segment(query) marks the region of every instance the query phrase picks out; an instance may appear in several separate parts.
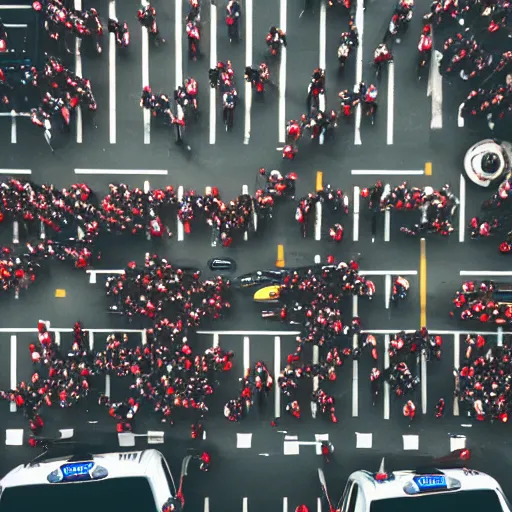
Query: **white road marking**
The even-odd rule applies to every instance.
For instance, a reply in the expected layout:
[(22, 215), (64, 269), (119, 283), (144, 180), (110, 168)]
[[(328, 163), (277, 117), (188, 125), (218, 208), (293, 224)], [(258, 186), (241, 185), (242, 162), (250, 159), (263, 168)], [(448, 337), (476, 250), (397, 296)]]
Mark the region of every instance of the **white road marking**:
[[(146, 86), (150, 85), (149, 80), (149, 35), (147, 27), (142, 27), (142, 89)], [(150, 144), (150, 121), (151, 117), (148, 109), (143, 108), (144, 143), (145, 144)], [(142, 7), (149, 5), (148, 0), (141, 0)]]
[(354, 185), (353, 208), (353, 241), (358, 243), (359, 239), (359, 231), (360, 209), (360, 187)]
[[(296, 336), (302, 333), (299, 331), (276, 331), (278, 330), (270, 331), (224, 331), (221, 330), (217, 331), (197, 331), (197, 334), (210, 335), (217, 334), (221, 336), (227, 335), (246, 336), (256, 336), (260, 335), (267, 336)], [(4, 331), (0, 327), (0, 332), (8, 332), (19, 331), (14, 329)], [(37, 332), (37, 328), (36, 330), (33, 332)], [(399, 330), (393, 332), (399, 332)]]
[[(114, 33), (110, 33), (109, 36), (109, 134), (110, 144), (116, 144), (116, 41)], [(115, 0), (109, 0), (109, 18), (116, 18), (116, 7)]]
[(489, 277), (512, 276), (512, 271), (472, 271), (461, 270), (460, 272), (460, 276), (482, 276)]
[(314, 258), (314, 263), (316, 264), (320, 264), (321, 262), (321, 256), (319, 255), (315, 255)]
[(283, 512), (288, 512), (288, 499), (287, 497), (283, 497), (283, 509), (282, 507)]
[(248, 512), (248, 498), (246, 497), (244, 497), (242, 503), (242, 512)]
[(317, 512), (322, 512), (322, 499), (319, 497), (317, 497)]
[(384, 241), (386, 242), (390, 242), (390, 235), (391, 223), (390, 216), (391, 218), (391, 213), (389, 209), (386, 209), (384, 213)]
[(392, 176), (396, 175), (400, 176), (413, 175), (423, 175), (425, 170), (352, 170), (351, 173), (353, 175), (363, 175), (370, 176), (387, 175)]
[(274, 389), (275, 393), (274, 412), (274, 417), (278, 419), (281, 415), (281, 391), (280, 387), (278, 383), (278, 378), (281, 371), (281, 340), (279, 336), (274, 337)]
[(316, 241), (320, 241), (321, 239), (322, 223), (322, 204), (319, 200), (315, 204), (315, 239)]
[(218, 333), (214, 333), (213, 336), (213, 347), (216, 348), (219, 346), (219, 335)]
[[(184, 228), (183, 223), (180, 219), (178, 215), (177, 218), (177, 235), (178, 241), (183, 241), (184, 239)], [(183, 201), (184, 191), (184, 187), (179, 185), (178, 190), (177, 197), (178, 205)]]
[[(246, 66), (252, 67), (253, 63), (253, 0), (245, 0), (245, 17), (246, 21), (245, 25), (246, 37)], [(244, 144), (249, 144), (251, 132), (251, 119), (252, 97), (252, 83), (245, 83), (245, 113), (244, 136)]]
[(389, 310), (391, 297), (392, 289), (392, 281), (391, 276), (392, 275), (388, 274), (385, 277), (385, 308)]
[[(384, 379), (384, 401), (383, 399), (384, 407), (384, 419), (389, 421), (390, 417), (390, 386), (388, 381)], [(389, 348), (390, 346), (390, 335), (386, 334), (384, 338), (384, 369), (385, 371), (389, 368), (390, 364)]]
[[(358, 417), (358, 361), (353, 359), (352, 392), (352, 417)], [(358, 314), (358, 296), (353, 296), (352, 301), (352, 316), (357, 318)], [(353, 341), (352, 346), (354, 350), (358, 348), (358, 335), (353, 335)]]
[(210, 512), (210, 506), (209, 497), (205, 497), (204, 500), (204, 511), (202, 512)]
[(419, 450), (419, 436), (417, 435), (403, 435), (403, 450)]
[[(10, 388), (13, 390), (18, 387), (17, 376), (17, 339), (16, 335), (11, 335), (10, 340)], [(17, 407), (15, 402), (10, 402), (10, 412), (16, 412)]]
[(0, 174), (17, 175), (29, 175), (33, 172), (29, 169), (0, 169)]
[(75, 169), (74, 172), (78, 175), (162, 175), (167, 176), (169, 171), (165, 170), (136, 170), (114, 169)]
[[(82, 112), (81, 107), (79, 104), (76, 108), (76, 142), (80, 145), (83, 141), (83, 131)], [(76, 37), (75, 40), (75, 74), (79, 77), (83, 77), (82, 67), (82, 63), (80, 50), (81, 42), (80, 38)], [(81, 12), (82, 10), (82, 0), (74, 0), (74, 6), (76, 11)]]
[(422, 411), (423, 415), (427, 414), (427, 360), (426, 355), (424, 349), (421, 352), (421, 397)]
[(461, 173), (460, 180), (459, 203), (458, 209), (459, 207), (459, 242), (463, 243), (465, 241), (465, 237), (466, 223), (465, 219), (466, 197), (466, 182), (464, 177)]
[(111, 382), (110, 375), (107, 373), (105, 377), (105, 395), (106, 397), (110, 397), (111, 395)]
[(250, 339), (248, 336), (244, 336), (243, 341), (243, 373), (250, 368)]
[[(247, 195), (249, 194), (249, 190), (247, 185), (243, 185), (242, 188), (242, 195)], [(248, 241), (249, 237), (249, 232), (247, 229), (244, 233), (244, 241)]]
[[(460, 367), (460, 334), (456, 333), (458, 334), (454, 334), (454, 338), (453, 342), (454, 348), (454, 368), (458, 370)], [(459, 409), (459, 401), (457, 396), (453, 396), (453, 415), (458, 417), (460, 412)]]
[(183, 84), (183, 60), (182, 37), (183, 37), (182, 30), (182, 12), (183, 8), (182, 4), (182, 0), (175, 0), (175, 70), (175, 83), (177, 88)]
[(443, 117), (442, 106), (443, 100), (442, 77), (439, 71), (438, 55), (439, 51), (435, 51), (431, 59), (430, 73), (431, 75), (432, 101), (432, 106), (431, 129), (442, 129), (443, 125)]
[[(286, 140), (286, 78), (287, 56), (287, 49), (283, 45), (281, 49), (279, 75), (279, 114), (278, 119), (279, 125), (278, 129), (279, 137), (279, 143), (284, 144)], [(287, 14), (287, 0), (280, 0), (280, 27), (286, 34)]]
[(89, 347), (90, 351), (93, 351), (94, 347), (94, 332), (90, 331), (87, 331), (88, 333)]
[[(357, 0), (355, 22), (359, 36), (359, 44), (357, 48), (356, 59), (356, 78), (355, 83), (358, 84), (362, 82), (363, 78), (363, 58), (364, 24), (364, 0)], [(361, 106), (359, 103), (356, 108), (355, 117), (355, 124), (354, 145), (361, 145), (362, 143), (360, 130), (361, 126), (361, 119), (362, 117)]]
[(387, 97), (388, 101), (387, 106), (387, 145), (392, 145), (394, 138), (394, 72), (394, 64), (392, 60), (388, 64), (388, 80)]
[[(217, 8), (214, 2), (211, 2), (210, 7), (210, 68), (213, 69), (217, 67)], [(216, 138), (216, 88), (210, 88), (210, 94), (209, 139), (209, 144), (215, 144)]]
[(363, 433), (355, 432), (356, 436), (356, 448), (359, 449), (371, 449), (373, 444), (373, 437), (372, 433)]
[(13, 5), (0, 5), (0, 10), (10, 10), (14, 9), (21, 10), (30, 10), (32, 9), (32, 5), (26, 5), (17, 4)]
[[(319, 349), (318, 345), (314, 345), (313, 348), (313, 365), (317, 365), (319, 362)], [(319, 386), (319, 378), (320, 377), (317, 376), (313, 377), (313, 391), (315, 392), (318, 390)]]
[(320, 16), (319, 39), (319, 67), (324, 70), (326, 69), (326, 41), (327, 37), (326, 32), (326, 1), (322, 0), (320, 2)]
[(465, 124), (464, 118), (462, 116), (462, 110), (464, 106), (464, 103), (461, 103), (458, 109), (458, 119), (457, 117), (458, 126), (459, 128), (463, 128)]
[(11, 123), (11, 143), (16, 145), (17, 141), (17, 123), (16, 114), (13, 110), (12, 112)]
[(17, 220), (13, 220), (13, 225), (12, 223), (13, 231), (13, 244), (19, 244), (19, 223)]
[[(41, 221), (40, 224), (40, 238), (41, 240), (45, 240), (46, 239), (45, 226), (44, 222)], [(80, 229), (79, 227), (78, 229)]]
[(502, 347), (503, 345), (503, 326), (502, 328), (501, 326), (497, 328), (497, 345), (498, 347)]

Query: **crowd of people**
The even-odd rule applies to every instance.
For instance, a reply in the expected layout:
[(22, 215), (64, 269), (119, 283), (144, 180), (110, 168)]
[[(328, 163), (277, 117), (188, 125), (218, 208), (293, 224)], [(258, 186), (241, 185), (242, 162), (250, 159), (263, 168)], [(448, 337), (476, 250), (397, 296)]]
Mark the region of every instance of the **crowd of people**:
[(452, 191), (450, 185), (446, 184), (439, 191), (429, 186), (421, 188), (417, 187), (412, 187), (406, 182), (394, 187), (379, 181), (372, 187), (361, 189), (361, 195), (368, 203), (369, 210), (375, 214), (386, 210), (407, 211), (420, 211), (420, 217), (419, 222), (410, 227), (404, 226), (400, 228), (401, 232), (411, 236), (416, 236), (426, 233), (437, 233), (447, 237), (454, 231), (453, 220), (459, 201)]

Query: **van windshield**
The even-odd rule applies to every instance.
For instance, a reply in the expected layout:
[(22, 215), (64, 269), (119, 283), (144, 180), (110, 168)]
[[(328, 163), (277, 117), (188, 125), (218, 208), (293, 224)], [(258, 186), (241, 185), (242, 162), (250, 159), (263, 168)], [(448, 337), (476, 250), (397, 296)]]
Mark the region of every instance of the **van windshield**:
[(144, 477), (126, 477), (122, 478), (109, 478), (102, 480), (77, 483), (68, 483), (29, 485), (4, 488), (0, 500), (0, 512), (14, 512), (27, 511), (50, 512), (68, 510), (72, 512), (124, 512), (128, 511), (147, 512), (157, 512), (157, 507), (148, 480)]
[(503, 512), (497, 493), (492, 490), (467, 490), (458, 492), (434, 494), (426, 494), (420, 495), (386, 499), (372, 501), (370, 507), (370, 512), (438, 512), (452, 512), (456, 511), (473, 512)]

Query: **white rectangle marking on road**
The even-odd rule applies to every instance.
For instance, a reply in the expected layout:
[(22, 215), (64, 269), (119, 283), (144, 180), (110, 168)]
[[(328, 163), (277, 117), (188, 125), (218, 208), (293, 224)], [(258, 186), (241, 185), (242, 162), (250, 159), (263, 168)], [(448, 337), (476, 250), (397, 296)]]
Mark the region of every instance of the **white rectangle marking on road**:
[(282, 511), (284, 512), (288, 512), (288, 499), (287, 497), (283, 497), (283, 506)]
[(388, 100), (387, 107), (387, 145), (392, 145), (394, 140), (394, 64), (392, 60), (388, 64), (388, 81), (387, 96)]
[[(253, 67), (253, 0), (245, 0), (245, 34), (246, 52), (245, 61), (247, 67)], [(252, 85), (250, 82), (245, 84), (245, 114), (244, 137), (244, 144), (249, 144), (251, 133), (251, 119), (252, 97)]]
[(324, 70), (326, 69), (326, 42), (327, 38), (326, 31), (326, 2), (322, 0), (320, 3), (320, 16), (319, 39), (319, 67)]
[(219, 346), (219, 335), (218, 333), (214, 333), (213, 336), (213, 347), (216, 348)]
[[(211, 2), (210, 7), (210, 68), (212, 69), (216, 68), (217, 64), (217, 8), (214, 2)], [(209, 118), (209, 144), (215, 144), (216, 140), (216, 88), (210, 88), (210, 102), (209, 109), (210, 107)]]
[(283, 454), (286, 455), (299, 455), (300, 453), (300, 446), (298, 442), (296, 441), (285, 441), (283, 447)]
[(13, 244), (19, 244), (19, 223), (17, 220), (13, 220), (12, 229), (13, 227)]
[[(81, 39), (75, 36), (75, 74), (79, 77), (83, 77), (81, 54)], [(83, 141), (83, 127), (81, 106), (79, 104), (76, 108), (76, 142), (80, 145)], [(74, 7), (77, 12), (82, 12), (82, 0), (74, 0)]]
[(320, 264), (321, 262), (321, 256), (319, 255), (315, 255), (314, 259), (314, 263), (316, 264)]
[[(245, 335), (254, 336), (262, 335), (267, 336), (296, 336), (302, 333), (299, 331), (280, 331), (276, 330), (270, 331), (230, 331), (228, 330), (224, 331), (220, 330), (218, 331), (197, 331), (197, 334), (202, 334), (211, 335), (213, 334), (226, 335), (247, 336)], [(2, 331), (2, 328), (0, 328), (0, 332), (10, 332), (13, 330)], [(35, 332), (38, 330), (33, 330), (27, 332)], [(18, 332), (18, 328), (14, 330)], [(399, 331), (392, 331), (394, 332), (400, 332)]]
[[(17, 376), (17, 335), (11, 335), (10, 340), (10, 387), (12, 391), (18, 387)], [(10, 403), (10, 412), (16, 412), (16, 404), (13, 400)]]
[(182, 46), (183, 36), (182, 28), (183, 18), (183, 7), (182, 0), (175, 0), (175, 26), (174, 30), (175, 34), (175, 83), (176, 89), (183, 85), (183, 50)]
[(453, 452), (457, 450), (462, 450), (466, 448), (466, 440), (467, 440), (465, 436), (459, 436), (455, 437), (450, 437), (450, 451)]
[(89, 350), (92, 352), (94, 348), (94, 332), (92, 331), (88, 331), (89, 346)]
[[(110, 32), (109, 37), (109, 136), (110, 144), (116, 144), (116, 38), (114, 34)], [(116, 9), (115, 0), (109, 0), (109, 18), (116, 18)]]
[(443, 92), (442, 77), (439, 71), (437, 56), (438, 52), (434, 50), (431, 60), (430, 73), (431, 77), (428, 78), (431, 80), (432, 97), (431, 101), (432, 111), (431, 123), (430, 125), (431, 129), (443, 129)]
[(248, 498), (246, 497), (243, 498), (242, 507), (242, 512), (248, 512)]
[(209, 497), (205, 497), (204, 500), (204, 511), (202, 512), (210, 512), (210, 506)]
[[(278, 137), (280, 145), (286, 142), (286, 78), (287, 56), (287, 49), (282, 45), (281, 49), (279, 73), (279, 96)], [(287, 0), (280, 0), (280, 27), (286, 34), (287, 12)]]
[[(460, 367), (460, 333), (455, 333), (453, 342), (454, 346), (454, 367), (457, 371)], [(459, 408), (459, 401), (457, 396), (453, 396), (453, 415), (458, 417), (460, 413)], [(457, 383), (454, 382), (454, 388)], [(454, 375), (454, 380), (455, 381), (456, 377)]]
[(462, 115), (462, 110), (464, 106), (464, 103), (461, 103), (458, 110), (458, 119), (457, 117), (458, 126), (459, 128), (463, 128), (465, 124), (464, 118)]
[(315, 204), (315, 240), (317, 241), (321, 241), (322, 223), (322, 202), (318, 200)]
[(423, 415), (427, 414), (427, 359), (424, 349), (421, 352), (421, 397), (422, 411)]
[(145, 176), (152, 175), (163, 175), (168, 176), (168, 170), (137, 170), (115, 169), (75, 169), (74, 172), (78, 175), (141, 175)]
[(281, 391), (280, 387), (277, 383), (278, 377), (281, 371), (281, 340), (279, 336), (274, 337), (274, 377), (275, 381), (274, 384), (275, 396), (275, 400), (274, 417), (278, 419), (281, 415), (281, 397), (280, 393)]
[(252, 445), (252, 433), (237, 433), (237, 448), (240, 449), (250, 449)]
[[(177, 235), (178, 241), (183, 241), (184, 239), (184, 227), (183, 223), (179, 217), (178, 215), (177, 218)], [(183, 200), (184, 194), (184, 188), (183, 186), (179, 186), (177, 195), (178, 207)]]
[(325, 433), (327, 434), (315, 434), (315, 448), (317, 456), (322, 454), (321, 449), (321, 443), (324, 441), (329, 441), (329, 434)]
[(361, 449), (371, 449), (372, 447), (373, 441), (373, 437), (372, 433), (362, 433), (356, 432), (356, 448)]
[(351, 171), (351, 175), (356, 175), (375, 176), (382, 175), (393, 176), (420, 175), (424, 175), (424, 170), (361, 170), (357, 169)]
[(319, 497), (317, 497), (317, 512), (323, 512), (322, 505), (322, 499)]
[(13, 9), (20, 10), (30, 10), (33, 8), (32, 5), (24, 5), (18, 4), (14, 4), (12, 5), (0, 5), (0, 10), (15, 10)]
[(5, 444), (8, 446), (21, 446), (23, 445), (23, 441), (24, 433), (23, 429), (6, 429), (6, 437)]
[[(318, 345), (314, 345), (313, 348), (313, 365), (317, 365), (319, 362), (319, 349)], [(319, 387), (319, 378), (320, 377), (317, 376), (313, 377), (313, 392), (317, 391)]]
[(371, 270), (367, 271), (363, 270), (359, 270), (359, 274), (365, 276), (382, 276), (391, 275), (412, 276), (416, 276), (418, 271), (412, 270)]
[(16, 144), (17, 142), (17, 122), (16, 117), (14, 114), (11, 119), (11, 142), (12, 144)]
[(354, 185), (353, 208), (353, 241), (358, 243), (359, 239), (359, 232), (360, 210), (360, 187)]
[(111, 379), (109, 374), (107, 373), (105, 377), (105, 396), (109, 398), (110, 398), (111, 394)]
[(512, 271), (486, 271), (470, 270), (472, 271), (461, 270), (460, 272), (460, 276), (474, 276), (495, 277), (499, 277), (512, 276)]
[[(352, 381), (352, 417), (358, 417), (358, 361), (353, 359), (352, 366), (353, 364)], [(353, 295), (352, 300), (352, 317), (358, 317), (358, 297)], [(353, 350), (358, 349), (358, 335), (353, 335), (352, 346)]]
[[(362, 82), (363, 78), (363, 52), (364, 30), (364, 0), (357, 0), (355, 22), (359, 36), (359, 43), (357, 47), (356, 58), (356, 76), (355, 83), (358, 84)], [(356, 109), (355, 118), (355, 124), (354, 145), (361, 145), (362, 143), (360, 130), (362, 114), (360, 104), (358, 104)]]
[(497, 345), (498, 347), (502, 347), (503, 345), (503, 327), (499, 326), (497, 329)]
[[(390, 417), (390, 386), (388, 380), (384, 380), (384, 419), (389, 421)], [(390, 335), (386, 334), (384, 338), (384, 369), (385, 371), (389, 368), (390, 364), (389, 345), (390, 347)]]
[(29, 175), (33, 172), (29, 169), (0, 169), (0, 174), (17, 175)]
[(459, 242), (463, 243), (465, 240), (465, 236), (466, 224), (465, 219), (466, 197), (466, 182), (464, 177), (461, 173), (460, 178), (459, 205)]
[(403, 450), (408, 451), (415, 450), (419, 450), (419, 436), (417, 435), (403, 435)]
[(244, 374), (249, 368), (250, 370), (250, 339), (248, 336), (244, 336), (243, 341), (243, 363), (244, 365), (243, 370)]
[(392, 282), (391, 275), (387, 274), (385, 277), (385, 309), (389, 309), (390, 305), (392, 290)]
[[(150, 85), (149, 72), (149, 35), (147, 27), (142, 27), (142, 88)], [(149, 109), (143, 108), (143, 122), (144, 144), (150, 144), (150, 120), (151, 118)], [(141, 0), (141, 4), (144, 6), (148, 5), (148, 0)]]
[(384, 241), (386, 242), (390, 242), (390, 235), (391, 223), (390, 216), (391, 218), (391, 213), (389, 209), (386, 209), (384, 213)]

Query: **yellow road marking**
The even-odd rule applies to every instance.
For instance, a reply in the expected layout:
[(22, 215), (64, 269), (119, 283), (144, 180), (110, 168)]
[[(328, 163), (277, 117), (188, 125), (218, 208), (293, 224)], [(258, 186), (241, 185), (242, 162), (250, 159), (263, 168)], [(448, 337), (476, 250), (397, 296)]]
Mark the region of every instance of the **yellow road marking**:
[(282, 268), (285, 266), (284, 251), (284, 245), (280, 244), (277, 247), (277, 252), (276, 267)]
[(432, 162), (426, 162), (425, 165), (425, 175), (428, 176), (432, 176)]
[(420, 241), (420, 266), (419, 270), (420, 292), (420, 327), (427, 327), (427, 269), (426, 246), (426, 241), (424, 237)]
[(317, 171), (316, 176), (316, 192), (319, 192), (323, 190), (323, 172), (321, 171)]
[(64, 289), (56, 289), (55, 292), (55, 297), (58, 298), (65, 298), (66, 296), (66, 290)]

